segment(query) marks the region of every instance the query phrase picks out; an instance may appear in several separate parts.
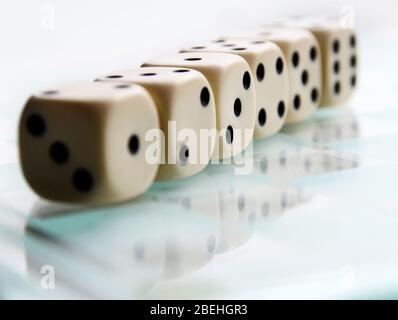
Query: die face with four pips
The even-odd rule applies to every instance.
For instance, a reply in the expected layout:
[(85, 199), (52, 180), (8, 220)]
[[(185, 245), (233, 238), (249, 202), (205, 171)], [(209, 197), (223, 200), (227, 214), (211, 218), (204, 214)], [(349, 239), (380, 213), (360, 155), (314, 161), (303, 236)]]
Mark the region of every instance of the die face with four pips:
[[(133, 83), (137, 83), (145, 87), (155, 100), (164, 137), (164, 142), (160, 151), (162, 159), (157, 178), (159, 180), (176, 179), (188, 177), (203, 170), (209, 162), (213, 151), (216, 138), (216, 113), (213, 93), (209, 83), (201, 73), (191, 69), (183, 68), (151, 67), (117, 71), (98, 77), (97, 81)], [(201, 132), (206, 133), (204, 136)]]
[(249, 145), (252, 140), (254, 128), (256, 112), (256, 100), (252, 74), (249, 66), (245, 60), (239, 56), (233, 54), (209, 52), (192, 52), (188, 53), (181, 53), (170, 56), (162, 57), (146, 61), (142, 66), (147, 67), (156, 66), (161, 67), (170, 66), (194, 69), (202, 73), (208, 80), (213, 90), (216, 110), (216, 118), (218, 134), (216, 141), (212, 159), (225, 159), (241, 152)]
[(33, 190), (46, 199), (64, 202), (89, 203), (106, 203), (127, 200), (144, 192), (152, 183), (156, 175), (158, 167), (157, 163), (147, 163), (145, 156), (145, 150), (149, 144), (145, 141), (145, 133), (149, 130), (159, 128), (159, 121), (154, 101), (145, 89), (137, 85), (128, 85), (121, 83), (96, 83), (90, 83), (65, 86), (45, 91), (32, 96), (25, 105), (19, 124), (20, 159), (24, 176)]
[(274, 134), (280, 130), (285, 121), (287, 113), (287, 104), (289, 100), (289, 78), (285, 59), (281, 50), (276, 44), (269, 41), (265, 41), (237, 39), (233, 41), (221, 40), (211, 41), (211, 42), (192, 45), (181, 50), (181, 52), (217, 52), (235, 54), (240, 56), (246, 60), (250, 67), (253, 75), (253, 84), (255, 88), (256, 96), (256, 113), (254, 135), (254, 139), (261, 139)]

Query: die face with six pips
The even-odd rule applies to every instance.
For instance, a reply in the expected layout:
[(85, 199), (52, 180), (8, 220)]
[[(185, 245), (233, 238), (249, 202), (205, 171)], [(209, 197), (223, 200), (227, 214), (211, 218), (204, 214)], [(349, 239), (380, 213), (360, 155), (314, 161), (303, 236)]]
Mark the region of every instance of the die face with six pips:
[(356, 87), (357, 83), (358, 65), (357, 38), (353, 30), (327, 25), (314, 26), (309, 29), (316, 37), (320, 45), (323, 56), (323, 64), (322, 68), (323, 78), (323, 93), (321, 103), (322, 106), (333, 106), (342, 104), (350, 98)]

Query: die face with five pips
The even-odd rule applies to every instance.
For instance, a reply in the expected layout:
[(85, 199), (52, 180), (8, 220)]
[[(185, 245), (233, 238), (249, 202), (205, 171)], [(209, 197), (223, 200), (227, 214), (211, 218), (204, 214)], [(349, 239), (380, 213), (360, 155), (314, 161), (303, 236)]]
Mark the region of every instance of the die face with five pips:
[(106, 203), (126, 200), (141, 194), (152, 184), (157, 172), (158, 163), (150, 164), (145, 160), (145, 150), (149, 144), (145, 141), (145, 134), (149, 129), (159, 128), (159, 121), (154, 101), (145, 89), (137, 85), (128, 85), (121, 83), (96, 83), (90, 83), (65, 86), (44, 91), (31, 97), (26, 104), (20, 120), (19, 131), (20, 158), (24, 176), (33, 190), (44, 198), (64, 202), (93, 203)]
[(289, 99), (289, 78), (285, 59), (281, 50), (276, 44), (269, 41), (265, 41), (238, 39), (231, 41), (221, 39), (219, 40), (197, 44), (182, 49), (181, 52), (217, 52), (235, 54), (244, 58), (249, 65), (253, 76), (253, 83), (256, 94), (256, 111), (254, 135), (254, 139), (261, 139), (272, 135), (279, 131), (283, 125), (285, 121), (287, 113), (287, 106)]
[[(145, 87), (155, 100), (160, 119), (162, 130), (165, 138), (160, 151), (163, 157), (158, 174), (157, 179), (162, 180), (184, 178), (192, 175), (204, 169), (210, 160), (213, 151), (216, 138), (216, 114), (213, 93), (209, 83), (201, 73), (191, 69), (175, 67), (148, 67), (117, 71), (101, 76), (96, 80), (107, 82), (115, 81), (127, 83), (137, 83)], [(201, 131), (206, 133), (206, 137), (201, 136)]]
[(247, 147), (252, 140), (255, 120), (256, 108), (256, 100), (252, 74), (249, 66), (245, 60), (239, 56), (231, 54), (210, 52), (191, 52), (189, 53), (181, 53), (169, 56), (149, 60), (144, 63), (142, 67), (164, 67), (169, 66), (194, 69), (200, 72), (206, 77), (210, 84), (214, 94), (218, 135), (212, 156), (212, 159), (225, 159), (239, 153)]

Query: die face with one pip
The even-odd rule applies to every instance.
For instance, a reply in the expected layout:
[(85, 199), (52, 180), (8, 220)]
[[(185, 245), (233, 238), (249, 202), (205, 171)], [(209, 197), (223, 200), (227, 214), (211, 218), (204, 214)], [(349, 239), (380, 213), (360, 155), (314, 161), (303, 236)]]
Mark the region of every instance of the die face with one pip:
[(358, 61), (357, 38), (354, 30), (350, 27), (341, 26), (339, 19), (326, 19), (306, 17), (298, 18), (279, 23), (280, 26), (295, 26), (307, 29), (315, 36), (319, 44), (322, 55), (323, 93), (322, 92), (321, 106), (331, 106), (340, 104), (348, 100), (357, 85), (357, 69)]
[(229, 158), (234, 155), (239, 153), (247, 147), (252, 140), (255, 117), (255, 93), (251, 71), (249, 66), (245, 60), (237, 55), (221, 53), (207, 52), (194, 52), (190, 53), (181, 53), (168, 57), (163, 57), (147, 61), (143, 65), (144, 67), (157, 66), (170, 66), (195, 69), (203, 74), (209, 82), (213, 90), (216, 109), (216, 116), (218, 135), (216, 141), (212, 159), (218, 159)]
[[(318, 107), (320, 102), (322, 86), (321, 61), (320, 49), (316, 39), (308, 30), (297, 28), (266, 27), (259, 31), (251, 34), (250, 38), (260, 40), (268, 40), (274, 42), (280, 47), (284, 54), (287, 61), (290, 81), (290, 94), (289, 109), (286, 122), (291, 123), (299, 122), (311, 116)], [(223, 39), (233, 40), (234, 37), (224, 37)]]
[(159, 121), (154, 101), (145, 89), (137, 85), (127, 85), (119, 83), (88, 83), (60, 87), (45, 91), (31, 97), (26, 104), (19, 123), (19, 135), (20, 157), (23, 174), (34, 191), (43, 197), (54, 201), (84, 203), (105, 203), (126, 200), (142, 193), (149, 187), (155, 178), (158, 167), (157, 163), (148, 163), (145, 158), (145, 151), (148, 145), (145, 139), (145, 134), (149, 129), (159, 128)]
[(287, 107), (289, 99), (289, 78), (285, 59), (281, 50), (276, 44), (269, 41), (241, 40), (236, 39), (235, 41), (217, 40), (212, 42), (199, 44), (185, 48), (180, 52), (219, 52), (236, 54), (244, 58), (249, 65), (253, 75), (253, 82), (256, 92), (256, 113), (254, 135), (254, 139), (260, 139), (272, 135), (280, 130), (285, 121), (287, 113)]
[[(162, 180), (183, 178), (194, 175), (204, 169), (208, 163), (214, 148), (214, 143), (216, 135), (216, 113), (212, 90), (206, 78), (199, 72), (185, 68), (140, 68), (118, 71), (100, 77), (96, 80), (110, 82), (115, 81), (127, 83), (137, 83), (145, 87), (154, 99), (158, 110), (161, 125), (165, 138), (161, 151), (163, 159), (158, 172), (157, 179)], [(171, 125), (175, 124), (176, 136), (187, 130), (193, 132), (195, 136), (187, 140), (173, 138), (173, 133), (169, 131), (169, 121)], [(201, 145), (201, 130), (207, 131), (211, 137)]]

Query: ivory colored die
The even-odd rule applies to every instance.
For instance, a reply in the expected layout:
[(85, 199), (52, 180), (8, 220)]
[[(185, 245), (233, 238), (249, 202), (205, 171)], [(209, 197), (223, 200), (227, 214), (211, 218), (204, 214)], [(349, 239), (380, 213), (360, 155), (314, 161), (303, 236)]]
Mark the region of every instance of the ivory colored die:
[[(164, 241), (166, 257), (164, 264), (164, 277), (167, 278), (179, 276), (192, 273), (204, 267), (215, 255), (218, 242), (219, 225), (217, 220), (213, 221), (215, 217), (219, 218), (219, 204), (217, 194), (211, 193), (207, 193), (203, 196), (195, 195), (191, 197), (185, 197), (182, 199), (175, 199), (175, 204), (179, 201), (183, 208), (182, 215), (176, 217), (173, 226), (179, 226), (171, 234), (167, 234)], [(169, 217), (167, 222), (170, 223)]]
[(230, 54), (209, 52), (193, 53), (181, 53), (168, 57), (163, 57), (147, 61), (143, 65), (144, 67), (157, 66), (171, 66), (196, 69), (202, 73), (208, 80), (213, 90), (215, 101), (218, 136), (216, 141), (212, 159), (218, 159), (229, 158), (234, 155), (239, 153), (249, 145), (252, 139), (254, 126), (256, 105), (255, 98), (255, 92), (250, 67), (244, 59), (236, 55)]
[(90, 203), (104, 203), (125, 200), (143, 193), (151, 184), (155, 178), (158, 167), (157, 163), (150, 164), (146, 161), (145, 152), (148, 145), (144, 138), (146, 131), (159, 127), (159, 121), (154, 101), (145, 89), (137, 85), (127, 85), (119, 83), (88, 83), (59, 87), (39, 93), (30, 98), (24, 108), (19, 125), (19, 135), (20, 157), (23, 173), (27, 181), (34, 191), (44, 198), (65, 202)]
[(222, 40), (199, 44), (185, 48), (180, 52), (219, 52), (237, 54), (246, 60), (250, 67), (254, 77), (253, 82), (256, 92), (256, 116), (254, 134), (254, 139), (260, 139), (272, 135), (280, 130), (285, 121), (287, 113), (287, 106), (289, 99), (289, 78), (285, 59), (281, 50), (276, 44), (269, 41), (237, 40), (229, 41)]
[[(200, 73), (194, 70), (183, 68), (167, 68), (155, 67), (153, 68), (139, 68), (115, 72), (99, 77), (98, 81), (117, 81), (127, 83), (138, 83), (147, 89), (154, 99), (158, 110), (162, 129), (165, 137), (161, 152), (163, 160), (159, 168), (157, 179), (162, 180), (183, 178), (194, 175), (204, 169), (208, 163), (213, 152), (216, 135), (216, 114), (212, 90), (206, 78)], [(169, 130), (169, 124), (175, 127), (175, 138), (173, 132)], [(194, 133), (194, 137), (189, 137), (184, 134)], [(207, 133), (201, 137), (201, 131)], [(207, 141), (201, 141), (203, 136)], [(184, 138), (179, 138), (180, 134)]]
[(348, 100), (357, 85), (358, 63), (357, 37), (352, 27), (341, 26), (340, 19), (328, 19), (305, 17), (297, 18), (280, 23), (280, 25), (287, 26), (295, 26), (304, 28), (310, 31), (316, 38), (319, 44), (322, 55), (323, 93), (322, 92), (321, 106), (332, 106), (340, 104)]
[[(297, 28), (275, 27), (267, 27), (258, 32), (253, 33), (250, 35), (243, 36), (243, 38), (248, 37), (258, 40), (268, 40), (276, 43), (284, 53), (288, 66), (290, 82), (290, 94), (289, 109), (286, 122), (291, 123), (299, 122), (311, 116), (318, 107), (320, 102), (322, 86), (321, 61), (320, 49), (316, 39), (308, 30)], [(225, 37), (220, 40), (226, 39), (231, 40), (237, 37)]]
[(257, 199), (252, 193), (252, 188), (250, 191), (239, 188), (232, 188), (229, 186), (233, 190), (228, 190), (224, 189), (219, 191), (220, 207), (220, 237), (217, 249), (217, 253), (223, 253), (243, 245), (251, 238), (256, 221), (257, 211)]

